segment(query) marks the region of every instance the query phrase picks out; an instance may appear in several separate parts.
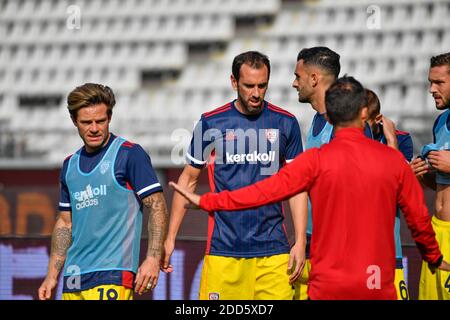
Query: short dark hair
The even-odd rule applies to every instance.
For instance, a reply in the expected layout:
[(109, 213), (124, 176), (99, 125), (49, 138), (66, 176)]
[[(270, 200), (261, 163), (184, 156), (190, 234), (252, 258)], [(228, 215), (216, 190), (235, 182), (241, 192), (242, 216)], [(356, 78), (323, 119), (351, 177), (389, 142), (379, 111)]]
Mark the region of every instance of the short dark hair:
[(297, 58), (297, 62), (303, 60), (305, 65), (313, 65), (317, 66), (321, 68), (325, 71), (333, 75), (336, 80), (339, 76), (340, 70), (340, 55), (333, 51), (327, 47), (312, 47), (302, 49), (298, 54)]
[(246, 64), (254, 68), (258, 69), (263, 67), (263, 65), (267, 66), (268, 71), (268, 75), (270, 78), (270, 63), (269, 58), (265, 55), (257, 51), (247, 51), (236, 56), (233, 61), (232, 66), (232, 73), (237, 82), (239, 81), (240, 73), (240, 69), (243, 64)]
[(365, 89), (367, 98), (368, 115), (369, 119), (373, 119), (380, 113), (381, 109), (381, 105), (378, 97), (375, 93), (375, 92), (369, 89)]
[(86, 83), (76, 88), (71, 92), (69, 94), (67, 100), (68, 107), (71, 117), (76, 121), (78, 110), (81, 108), (103, 103), (107, 106), (107, 113), (110, 118), (112, 115), (112, 110), (116, 102), (114, 94), (111, 88), (108, 87), (101, 84), (91, 83)]
[(446, 53), (431, 57), (430, 62), (430, 68), (436, 67), (438, 66), (442, 66), (446, 65), (448, 68), (450, 74), (450, 52)]
[(350, 122), (356, 119), (362, 107), (367, 106), (367, 96), (364, 87), (357, 80), (352, 77), (345, 76), (338, 79), (330, 86), (325, 95), (325, 99), (327, 115), (331, 123), (334, 125)]

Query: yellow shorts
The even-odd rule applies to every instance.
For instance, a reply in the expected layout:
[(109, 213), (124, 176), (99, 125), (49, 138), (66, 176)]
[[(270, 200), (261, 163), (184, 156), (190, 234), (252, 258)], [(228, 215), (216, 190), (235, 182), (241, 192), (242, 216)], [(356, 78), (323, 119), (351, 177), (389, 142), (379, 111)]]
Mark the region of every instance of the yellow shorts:
[(292, 300), (293, 296), (293, 289), (289, 282), (289, 275), (287, 271), (289, 256), (288, 254), (282, 254), (266, 257), (240, 258), (206, 255), (204, 260), (200, 284), (199, 300)]
[(311, 267), (310, 261), (311, 260), (307, 259), (306, 260), (302, 275), (294, 284), (294, 292), (295, 290), (294, 296), (294, 300), (308, 300), (307, 289), (307, 284)]
[(396, 289), (397, 295), (397, 300), (409, 300), (409, 293), (406, 284), (404, 274), (404, 270), (401, 268), (397, 268), (399, 269), (395, 269), (395, 275), (394, 284)]
[[(450, 272), (436, 269), (436, 273), (432, 274), (427, 263), (423, 261), (422, 266), (419, 285), (419, 294), (418, 296), (419, 300), (450, 300)], [(433, 216), (431, 222), (436, 235), (436, 239), (439, 244), (440, 249), (444, 257), (444, 261), (448, 261), (450, 258), (450, 222), (441, 220)]]
[(133, 290), (122, 286), (114, 285), (102, 285), (87, 290), (78, 292), (70, 293), (63, 293), (62, 300), (133, 300)]

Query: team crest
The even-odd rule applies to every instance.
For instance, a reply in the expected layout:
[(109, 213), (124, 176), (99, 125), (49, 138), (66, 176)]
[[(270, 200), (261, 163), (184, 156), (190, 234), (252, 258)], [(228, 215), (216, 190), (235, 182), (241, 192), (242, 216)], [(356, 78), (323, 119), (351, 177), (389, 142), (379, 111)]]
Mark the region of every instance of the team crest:
[(110, 165), (110, 161), (103, 161), (100, 167), (100, 170), (101, 174), (105, 174), (108, 169), (109, 169)]
[(218, 294), (220, 293), (212, 292), (210, 293), (209, 294), (209, 300), (219, 300), (220, 295)]
[(265, 129), (265, 134), (268, 141), (272, 144), (277, 140), (278, 134), (278, 129)]

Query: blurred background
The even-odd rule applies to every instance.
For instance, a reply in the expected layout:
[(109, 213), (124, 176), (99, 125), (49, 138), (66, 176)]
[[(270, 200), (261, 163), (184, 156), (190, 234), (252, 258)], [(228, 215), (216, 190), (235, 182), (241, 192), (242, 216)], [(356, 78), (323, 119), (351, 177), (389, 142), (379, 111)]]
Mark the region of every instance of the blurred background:
[[(38, 288), (46, 273), (51, 235), (59, 200), (59, 173), (63, 160), (83, 145), (66, 109), (67, 93), (87, 81), (109, 85), (117, 96), (110, 131), (140, 145), (149, 153), (162, 185), (177, 179), (184, 164), (184, 153), (189, 143), (192, 128), (202, 113), (225, 104), (236, 96), (230, 85), (231, 64), (235, 55), (248, 50), (257, 50), (269, 55), (272, 67), (267, 100), (295, 114), (299, 120), (304, 140), (314, 113), (310, 105), (299, 103), (292, 85), (297, 54), (304, 47), (327, 46), (341, 55), (341, 73), (354, 76), (380, 96), (382, 112), (396, 122), (397, 128), (412, 133), (416, 155), (424, 144), (431, 142), (433, 121), (439, 114), (429, 93), (427, 77), (430, 57), (450, 50), (450, 0), (372, 0), (324, 0), (318, 1), (277, 0), (0, 0), (0, 299), (36, 299)], [(142, 299), (197, 299), (198, 283), (207, 232), (207, 215), (202, 212), (189, 212), (182, 226), (173, 260), (175, 271), (172, 275), (162, 274), (156, 290)], [(402, 236), (410, 298), (416, 298), (421, 259), (403, 222)], [(433, 193), (426, 189), (428, 209), (433, 210)], [(198, 191), (208, 191), (207, 177), (203, 175)], [(165, 186), (165, 195), (170, 207), (172, 192)], [(286, 223), (291, 238), (293, 234), (288, 213)], [(142, 245), (146, 248), (147, 234), (144, 227)]]

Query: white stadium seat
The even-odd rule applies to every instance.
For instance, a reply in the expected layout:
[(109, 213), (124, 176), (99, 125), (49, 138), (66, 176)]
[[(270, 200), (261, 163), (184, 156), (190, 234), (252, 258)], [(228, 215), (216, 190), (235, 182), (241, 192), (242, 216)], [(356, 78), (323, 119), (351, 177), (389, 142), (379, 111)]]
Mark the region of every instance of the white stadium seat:
[[(119, 106), (114, 113), (114, 126), (141, 140), (145, 148), (162, 152), (157, 156), (170, 165), (166, 151), (173, 125), (190, 128), (201, 113), (222, 105), (237, 96), (230, 86), (231, 62), (236, 55), (246, 50), (259, 50), (268, 55), (273, 65), (268, 96), (290, 110), (298, 110), (302, 123), (308, 123), (312, 113), (309, 106), (300, 105), (292, 85), (297, 54), (303, 48), (321, 45), (330, 47), (341, 55), (341, 75), (347, 73), (356, 77), (369, 87), (378, 89), (383, 98), (383, 109), (396, 119), (413, 114), (418, 116), (436, 110), (427, 90), (427, 75), (430, 56), (449, 51), (450, 35), (450, 2), (443, 0), (424, 1), (414, 0), (391, 1), (381, 0), (376, 3), (382, 10), (381, 30), (368, 30), (366, 24), (368, 17), (367, 9), (374, 1), (330, 0), (297, 2), (275, 0), (73, 0), (13, 0), (0, 2), (0, 119), (5, 119), (8, 114), (7, 109), (17, 111), (12, 119), (5, 122), (5, 130), (19, 129), (20, 121), (28, 118), (29, 126), (20, 128), (28, 136), (36, 136), (30, 150), (37, 153), (43, 151), (47, 161), (60, 161), (80, 145), (65, 111), (64, 100), (71, 89), (88, 81), (100, 82), (110, 85), (116, 94)], [(19, 106), (19, 95), (24, 94), (58, 95), (64, 98), (59, 109), (41, 107), (28, 113)], [(48, 147), (54, 142), (49, 134), (38, 130), (40, 122), (48, 122), (50, 127), (69, 137), (63, 151)], [(81, 9), (81, 29), (71, 29), (66, 26), (70, 5)], [(240, 25), (251, 16), (257, 23), (252, 28)], [(145, 131), (158, 132), (154, 139), (145, 138)], [(146, 80), (142, 75), (150, 73), (160, 80)]]

